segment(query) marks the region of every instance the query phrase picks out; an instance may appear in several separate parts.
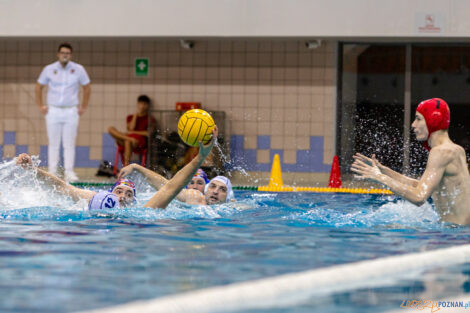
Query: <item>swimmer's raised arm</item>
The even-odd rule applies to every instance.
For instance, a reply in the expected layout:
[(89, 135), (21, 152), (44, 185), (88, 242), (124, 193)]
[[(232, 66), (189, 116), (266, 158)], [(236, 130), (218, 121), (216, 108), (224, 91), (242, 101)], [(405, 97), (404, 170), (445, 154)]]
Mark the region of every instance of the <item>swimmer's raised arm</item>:
[(145, 205), (145, 207), (158, 208), (165, 208), (189, 182), (210, 152), (213, 146), (218, 134), (217, 125), (214, 129), (211, 142), (206, 145), (199, 143), (199, 147), (200, 147), (198, 155), (189, 163), (179, 171), (177, 172), (175, 176), (156, 193)]
[(123, 178), (128, 175), (132, 173), (134, 170), (142, 174), (146, 179), (148, 183), (158, 190), (164, 186), (168, 181), (168, 179), (167, 179), (161, 175), (142, 166), (137, 164), (129, 164), (129, 165), (122, 168), (119, 173), (119, 177), (117, 178)]
[(16, 160), (16, 164), (22, 166), (23, 168), (32, 170), (36, 171), (38, 178), (50, 185), (55, 187), (58, 192), (65, 194), (72, 197), (73, 199), (77, 201), (81, 199), (86, 199), (88, 200), (92, 198), (95, 192), (74, 187), (66, 183), (66, 182), (52, 174), (37, 167), (32, 163), (31, 157), (27, 154), (23, 153), (18, 156)]
[[(122, 168), (119, 174), (119, 178), (123, 178), (131, 173), (135, 170), (143, 175), (146, 179), (149, 184), (156, 189), (159, 190), (170, 181), (161, 175), (142, 166), (137, 164), (131, 164), (123, 168)], [(188, 189), (183, 189), (176, 197), (179, 201), (186, 202), (194, 197), (193, 192)]]
[(357, 173), (356, 178), (374, 180), (387, 186), (396, 194), (417, 205), (422, 205), (431, 195), (441, 180), (445, 170), (445, 168), (449, 161), (448, 158), (442, 157), (437, 150), (431, 150), (425, 172), (418, 182), (416, 186), (407, 185), (381, 172), (375, 159), (372, 159), (372, 164), (368, 164), (362, 161), (356, 159), (351, 168), (353, 172)]
[(376, 158), (375, 154), (372, 154), (372, 157), (370, 158), (362, 154), (358, 153), (357, 153), (352, 157), (356, 160), (353, 162), (361, 161), (367, 164), (372, 164), (372, 160), (375, 160), (378, 168), (379, 168), (382, 173), (392, 178), (393, 179), (398, 181), (406, 185), (415, 187), (417, 186), (419, 181), (416, 179), (411, 178), (401, 174), (381, 164)]

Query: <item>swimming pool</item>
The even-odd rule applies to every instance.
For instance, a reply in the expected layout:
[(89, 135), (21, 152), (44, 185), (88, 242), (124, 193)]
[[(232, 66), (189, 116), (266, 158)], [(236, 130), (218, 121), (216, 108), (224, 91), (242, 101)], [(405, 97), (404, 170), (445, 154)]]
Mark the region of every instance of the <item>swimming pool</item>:
[[(194, 290), (358, 261), (465, 244), (470, 240), (470, 230), (466, 227), (454, 227), (440, 223), (431, 206), (427, 204), (419, 208), (390, 196), (339, 194), (235, 192), (239, 203), (209, 207), (190, 207), (174, 201), (166, 211), (135, 208), (95, 215), (59, 196), (50, 197), (42, 190), (42, 186), (25, 187), (19, 172), (12, 183), (2, 185), (3, 204), (0, 209), (0, 290), (0, 312), (70, 312), (104, 307), (142, 299), (149, 299)], [(297, 303), (250, 310), (241, 312), (374, 312), (398, 308), (402, 301), (425, 288), (426, 277), (433, 274), (434, 269), (422, 275), (405, 277), (373, 287), (322, 294), (321, 290)], [(438, 280), (446, 280), (453, 275), (467, 275), (468, 265), (442, 269)], [(467, 283), (433, 293), (434, 299), (466, 292)], [(151, 195), (149, 190), (140, 193), (138, 205)], [(12, 195), (14, 185), (22, 190), (19, 195)], [(30, 206), (40, 198), (44, 206)]]

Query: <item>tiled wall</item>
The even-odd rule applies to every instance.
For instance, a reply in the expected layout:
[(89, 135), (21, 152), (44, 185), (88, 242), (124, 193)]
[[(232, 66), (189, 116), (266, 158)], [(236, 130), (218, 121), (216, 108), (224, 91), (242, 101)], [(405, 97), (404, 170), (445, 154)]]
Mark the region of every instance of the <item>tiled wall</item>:
[[(318, 49), (308, 50), (303, 41), (244, 41), (222, 40), (196, 41), (193, 50), (182, 49), (177, 40), (111, 39), (107, 40), (89, 39), (72, 40), (75, 61), (85, 66), (92, 81), (92, 93), (88, 111), (81, 117), (77, 142), (77, 167), (95, 167), (101, 159), (113, 160), (114, 154), (106, 133), (108, 126), (113, 125), (124, 131), (125, 125), (125, 116), (135, 110), (136, 97), (143, 93), (148, 94), (156, 103), (158, 109), (173, 109), (176, 101), (200, 101), (206, 109), (225, 111), (231, 123), (233, 168), (243, 167), (253, 171), (269, 171), (269, 166), (274, 152), (279, 152), (285, 170), (300, 172), (326, 172), (334, 154), (335, 82), (335, 42), (324, 42)], [(19, 39), (1, 39), (0, 44), (0, 157), (8, 158), (19, 152), (27, 151), (31, 154), (41, 154), (41, 158), (46, 159), (47, 138), (44, 119), (34, 102), (34, 84), (43, 66), (56, 61), (56, 49), (61, 40)], [(149, 58), (150, 68), (148, 77), (140, 78), (134, 76), (134, 60), (137, 56)]]

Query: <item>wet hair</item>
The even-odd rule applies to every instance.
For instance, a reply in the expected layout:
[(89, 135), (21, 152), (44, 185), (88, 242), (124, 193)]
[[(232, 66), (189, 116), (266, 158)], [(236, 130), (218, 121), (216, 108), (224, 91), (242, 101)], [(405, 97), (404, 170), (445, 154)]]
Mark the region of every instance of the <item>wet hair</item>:
[(149, 105), (151, 105), (151, 101), (149, 97), (146, 95), (141, 95), (137, 98), (137, 102), (141, 102), (145, 103)]
[(73, 52), (73, 50), (72, 45), (68, 42), (63, 42), (65, 43), (61, 43), (58, 48), (57, 52), (60, 52), (61, 48), (65, 48), (70, 49), (71, 52)]

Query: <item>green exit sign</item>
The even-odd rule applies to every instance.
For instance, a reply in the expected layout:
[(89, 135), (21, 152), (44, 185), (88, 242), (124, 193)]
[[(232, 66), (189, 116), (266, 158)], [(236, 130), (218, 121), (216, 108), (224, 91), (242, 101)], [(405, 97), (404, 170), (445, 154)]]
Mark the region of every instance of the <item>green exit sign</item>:
[(147, 77), (148, 75), (149, 63), (148, 58), (136, 58), (135, 61), (135, 75), (139, 77)]

